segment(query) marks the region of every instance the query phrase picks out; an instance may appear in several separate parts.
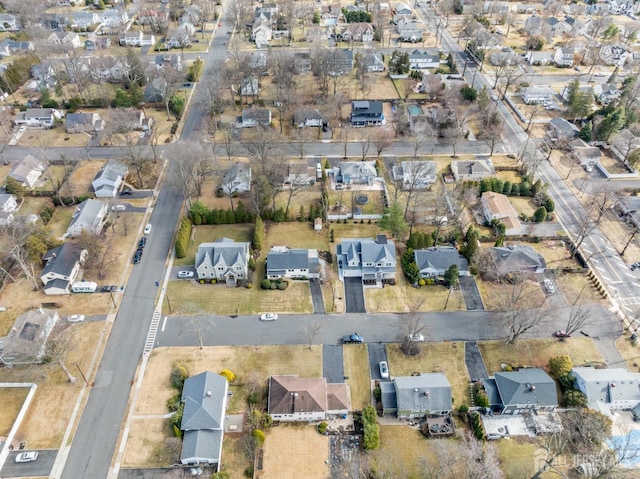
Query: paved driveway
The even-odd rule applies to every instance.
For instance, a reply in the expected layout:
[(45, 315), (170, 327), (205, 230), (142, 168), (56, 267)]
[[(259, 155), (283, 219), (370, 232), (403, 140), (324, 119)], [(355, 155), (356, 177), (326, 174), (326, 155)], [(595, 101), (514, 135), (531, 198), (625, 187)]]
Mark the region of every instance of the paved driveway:
[(344, 278), (344, 283), (346, 307), (346, 313), (365, 313), (366, 311), (364, 299), (364, 293), (361, 278)]
[(323, 347), (323, 377), (325, 377), (328, 383), (340, 383), (344, 382), (344, 374), (343, 351), (342, 345), (331, 345), (325, 344)]
[(477, 381), (488, 376), (486, 368), (476, 342), (465, 342), (465, 361), (469, 376), (473, 382)]
[(322, 295), (321, 286), (319, 281), (309, 281), (311, 295), (313, 304), (314, 314), (326, 314)]
[[(367, 344), (370, 367), (371, 376), (372, 380), (389, 381), (391, 379), (382, 379), (380, 375), (379, 363), (382, 361), (387, 361), (387, 357), (386, 352), (385, 345), (380, 343), (369, 343)], [(391, 373), (393, 365), (388, 365), (389, 372)]]
[(56, 450), (39, 450), (37, 461), (26, 463), (15, 463), (15, 457), (20, 451), (11, 452), (0, 472), (1, 478), (26, 477), (48, 477), (52, 468), (58, 451)]
[(474, 276), (461, 276), (459, 279), (460, 288), (461, 288), (466, 307), (468, 311), (484, 311), (484, 306)]

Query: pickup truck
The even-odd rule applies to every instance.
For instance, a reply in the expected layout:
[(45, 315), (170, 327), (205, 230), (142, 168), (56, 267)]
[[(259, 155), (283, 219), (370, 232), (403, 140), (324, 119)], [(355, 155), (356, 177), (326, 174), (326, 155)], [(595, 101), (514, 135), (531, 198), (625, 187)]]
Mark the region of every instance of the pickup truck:
[(349, 335), (343, 336), (342, 341), (342, 343), (346, 344), (355, 343), (362, 343), (364, 342), (364, 338), (356, 332), (356, 333)]

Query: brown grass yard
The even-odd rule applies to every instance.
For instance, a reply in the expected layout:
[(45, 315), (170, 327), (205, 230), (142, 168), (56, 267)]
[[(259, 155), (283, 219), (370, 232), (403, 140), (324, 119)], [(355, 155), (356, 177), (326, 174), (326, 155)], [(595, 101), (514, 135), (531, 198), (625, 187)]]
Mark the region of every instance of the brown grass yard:
[(245, 478), (243, 471), (251, 464), (247, 458), (242, 447), (242, 443), (245, 437), (245, 434), (233, 433), (225, 433), (222, 448), (222, 470), (230, 474), (230, 479), (241, 479)]
[[(508, 294), (509, 289), (508, 285), (496, 283), (489, 281), (485, 281), (478, 277), (475, 278), (486, 310), (496, 310), (500, 308), (501, 302), (506, 294)], [(546, 300), (546, 296), (539, 285), (532, 284), (528, 291), (527, 301), (531, 304), (542, 305)]]
[(82, 161), (77, 163), (76, 167), (61, 190), (61, 195), (80, 195), (93, 192), (91, 185), (91, 183), (96, 174), (108, 161), (94, 161)]
[(7, 436), (9, 433), (25, 400), (30, 389), (27, 387), (2, 387), (0, 390), (0, 404), (2, 404), (2, 415), (0, 415), (0, 436)]
[(284, 425), (268, 429), (266, 439), (263, 449), (264, 453), (263, 471), (256, 476), (263, 479), (296, 479), (302, 476), (309, 479), (324, 479), (330, 476), (329, 466), (326, 462), (329, 457), (329, 438), (319, 434), (314, 426), (308, 425)]
[(449, 292), (448, 288), (438, 285), (432, 285), (415, 288), (408, 283), (399, 266), (396, 276), (396, 284), (392, 286), (387, 285), (383, 288), (365, 288), (365, 304), (368, 312), (408, 312), (412, 310), (421, 311), (440, 311), (445, 310), (445, 303), (447, 311), (456, 310), (460, 311), (466, 309), (461, 290), (457, 289), (453, 291), (448, 300)]
[(505, 364), (515, 367), (521, 366), (547, 369), (549, 359), (554, 356), (567, 354), (572, 358), (574, 366), (586, 365), (604, 362), (592, 338), (568, 338), (564, 343), (556, 339), (539, 339), (521, 340), (515, 345), (509, 345), (501, 341), (483, 341), (478, 343), (488, 374), (502, 371), (501, 364)]
[(33, 382), (39, 385), (33, 401), (16, 438), (19, 441), (27, 441), (29, 449), (47, 449), (60, 447), (63, 436), (72, 412), (75, 401), (82, 385), (82, 380), (75, 366), (76, 363), (87, 374), (97, 341), (103, 329), (110, 326), (102, 322), (72, 324), (72, 343), (75, 347), (68, 354), (66, 363), (72, 373), (79, 380), (74, 384), (70, 384), (59, 366), (52, 363), (31, 367), (18, 367), (10, 369), (4, 368), (0, 370), (0, 382)]
[(515, 197), (511, 196), (509, 199), (516, 211), (520, 214), (524, 213), (528, 218), (533, 216), (534, 212), (535, 212), (536, 208), (532, 201), (530, 197)]
[(54, 236), (59, 238), (64, 234), (69, 226), (74, 212), (77, 206), (73, 205), (72, 206), (60, 207), (56, 207), (51, 219), (47, 224), (48, 228), (52, 230)]
[(45, 148), (60, 147), (85, 147), (90, 137), (86, 134), (67, 134), (62, 124), (49, 129), (28, 129), (23, 133), (18, 142), (18, 146), (29, 147)]
[(636, 372), (640, 371), (640, 347), (632, 345), (630, 338), (631, 332), (625, 331), (623, 335), (618, 338), (615, 343), (616, 348), (624, 359), (627, 367), (631, 371)]
[(166, 401), (177, 392), (170, 387), (170, 372), (173, 366), (182, 365), (186, 367), (190, 375), (195, 375), (205, 371), (219, 372), (223, 369), (230, 369), (235, 373), (237, 380), (231, 387), (234, 394), (229, 399), (228, 413), (242, 413), (246, 407), (246, 395), (244, 387), (249, 381), (255, 378), (266, 386), (269, 376), (276, 374), (297, 374), (301, 377), (322, 377), (322, 346), (313, 346), (311, 350), (306, 346), (298, 345), (296, 346), (266, 346), (206, 347), (201, 350), (197, 348), (160, 348), (154, 349), (148, 363), (135, 412), (137, 415), (160, 414), (167, 414)]
[(329, 239), (327, 229), (323, 227), (323, 231), (315, 231), (311, 222), (306, 221), (304, 222), (272, 223), (266, 223), (266, 233), (264, 251), (268, 252), (272, 246), (286, 246), (290, 248), (305, 248), (316, 249), (325, 251), (329, 249)]
[(18, 215), (23, 216), (28, 216), (32, 214), (39, 215), (42, 210), (43, 210), (44, 206), (51, 203), (50, 198), (34, 197), (24, 197), (22, 203), (20, 206), (18, 211)]
[(400, 344), (387, 344), (386, 348), (390, 370), (392, 377), (403, 376), (408, 376), (415, 372), (422, 373), (440, 372), (445, 374), (452, 387), (452, 396), (455, 409), (464, 403), (469, 404), (469, 379), (464, 359), (464, 342), (450, 342), (434, 343), (428, 342), (420, 345), (421, 351), (417, 356), (406, 356), (400, 349)]
[(362, 344), (350, 344), (343, 347), (344, 374), (349, 378), (344, 381), (350, 386), (351, 394), (352, 410), (360, 410), (366, 406), (371, 404), (371, 383), (368, 359), (368, 353), (366, 345)]
[(421, 432), (406, 425), (380, 425), (380, 446), (379, 451), (374, 454), (383, 464), (388, 463), (392, 469), (394, 473), (393, 477), (401, 477), (409, 479), (415, 479), (423, 477), (424, 471), (420, 466), (420, 461), (425, 460), (432, 464), (437, 459), (436, 452), (434, 448), (434, 442), (426, 439)]
[[(260, 261), (256, 270), (256, 281), (251, 289), (240, 287), (235, 288), (220, 284), (207, 284), (201, 285), (194, 281), (170, 281), (167, 288), (172, 308), (172, 314), (183, 314), (212, 313), (226, 315), (238, 314), (242, 315), (262, 313), (266, 311), (285, 313), (309, 313), (313, 312), (308, 282), (289, 282), (289, 286), (285, 291), (275, 290), (262, 290), (259, 283), (263, 277), (264, 262)], [(169, 314), (168, 304), (165, 300), (163, 307), (163, 314)]]
[(347, 224), (331, 222), (327, 227), (329, 231), (333, 228), (334, 232), (335, 245), (339, 244), (342, 239), (349, 238), (357, 238), (362, 237), (375, 239), (377, 234), (385, 234), (385, 232), (378, 228), (376, 224), (368, 224), (366, 221), (363, 225), (358, 222), (349, 221)]
[[(532, 477), (538, 469), (535, 462), (536, 456), (536, 452), (544, 443), (543, 438), (530, 438), (521, 436), (510, 440), (501, 440), (493, 442), (496, 447), (502, 470), (504, 471), (506, 479), (520, 479), (524, 477)], [(553, 477), (559, 477), (554, 472), (550, 471), (541, 475), (541, 479), (549, 479)]]
[[(127, 441), (123, 462), (124, 467), (165, 467), (179, 462), (181, 442), (179, 438), (174, 437), (173, 432), (170, 427), (168, 419), (162, 418), (139, 418), (132, 421), (130, 432)], [(169, 445), (172, 443), (179, 445), (173, 451)]]
[(603, 298), (592, 283), (584, 273), (561, 273), (554, 278), (561, 292), (570, 304), (574, 301), (579, 298), (580, 303), (596, 303), (605, 306), (609, 306), (609, 301)]

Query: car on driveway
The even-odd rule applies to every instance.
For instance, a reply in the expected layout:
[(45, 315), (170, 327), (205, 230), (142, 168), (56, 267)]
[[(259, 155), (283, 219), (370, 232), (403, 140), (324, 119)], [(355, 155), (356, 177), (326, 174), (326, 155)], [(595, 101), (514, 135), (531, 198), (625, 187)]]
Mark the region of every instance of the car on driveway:
[(84, 321), (85, 317), (84, 315), (78, 314), (74, 314), (69, 316), (68, 315), (67, 321), (70, 322), (80, 322)]
[(122, 196), (131, 196), (133, 193), (134, 192), (130, 189), (125, 189), (120, 192), (121, 197)]
[(550, 279), (546, 278), (545, 277), (542, 284), (545, 291), (549, 294), (551, 294), (555, 293), (556, 289), (555, 285), (553, 283)]
[(179, 271), (178, 274), (178, 278), (185, 279), (189, 279), (194, 277), (194, 272), (192, 271)]
[(275, 313), (265, 313), (260, 316), (260, 320), (263, 321), (273, 321), (278, 319), (278, 315)]
[(385, 379), (389, 379), (389, 374), (388, 365), (386, 361), (381, 361), (379, 364), (380, 374), (381, 378)]
[(117, 204), (112, 206), (111, 207), (111, 211), (125, 211), (126, 209), (126, 205), (122, 204)]
[(38, 457), (38, 452), (36, 451), (28, 451), (26, 452), (22, 452), (18, 454), (15, 458), (15, 462), (18, 463), (23, 463), (36, 461)]
[(423, 335), (421, 334), (409, 334), (408, 336), (408, 340), (410, 341), (419, 342), (423, 342), (425, 339)]

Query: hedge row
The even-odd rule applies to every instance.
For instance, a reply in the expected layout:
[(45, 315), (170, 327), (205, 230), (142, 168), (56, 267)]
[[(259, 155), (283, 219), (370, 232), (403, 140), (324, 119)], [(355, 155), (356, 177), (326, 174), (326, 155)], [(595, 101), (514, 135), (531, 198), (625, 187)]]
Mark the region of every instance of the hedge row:
[(362, 412), (362, 419), (364, 434), (363, 444), (365, 449), (372, 450), (379, 448), (379, 426), (377, 422), (376, 412), (372, 405), (364, 408)]
[(177, 258), (181, 258), (185, 257), (191, 234), (192, 228), (191, 222), (188, 218), (184, 217), (181, 220), (179, 229), (176, 237), (175, 248)]

